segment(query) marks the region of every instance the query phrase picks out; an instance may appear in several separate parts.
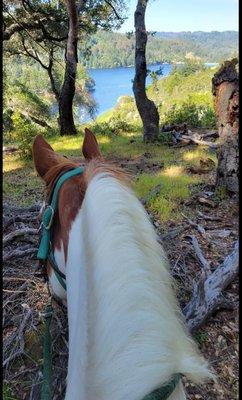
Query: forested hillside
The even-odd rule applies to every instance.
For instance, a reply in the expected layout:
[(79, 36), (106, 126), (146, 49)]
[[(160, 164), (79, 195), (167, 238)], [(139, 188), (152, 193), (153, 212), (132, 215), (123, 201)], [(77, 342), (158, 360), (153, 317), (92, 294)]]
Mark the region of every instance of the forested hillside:
[(220, 32), (216, 31), (208, 32), (197, 31), (195, 32), (157, 32), (156, 36), (164, 40), (180, 40), (188, 42), (192, 44), (197, 44), (204, 51), (206, 59), (212, 62), (220, 61), (223, 59), (229, 58), (231, 55), (235, 55), (238, 50), (238, 32), (234, 31), (228, 31)]
[[(238, 51), (238, 33), (234, 31), (226, 31), (224, 32), (181, 32), (177, 33), (169, 32), (160, 32), (149, 36), (147, 48), (147, 60), (148, 64), (164, 61), (175, 63), (176, 62), (183, 62), (185, 57), (191, 55), (198, 57), (205, 62), (220, 62), (225, 59), (235, 56)], [(134, 36), (128, 37), (127, 35), (115, 32), (99, 31), (88, 39), (85, 45), (85, 49), (80, 52), (80, 59), (83, 60), (85, 66), (89, 68), (107, 68), (134, 65)]]

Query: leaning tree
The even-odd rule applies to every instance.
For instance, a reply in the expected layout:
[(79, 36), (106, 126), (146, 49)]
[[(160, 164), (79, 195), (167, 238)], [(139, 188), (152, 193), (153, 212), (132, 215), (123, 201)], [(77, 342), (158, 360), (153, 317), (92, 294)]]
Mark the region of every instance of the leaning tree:
[(239, 150), (238, 146), (239, 136), (239, 78), (237, 68), (238, 61), (236, 58), (230, 61), (225, 61), (219, 70), (215, 74), (212, 80), (212, 89), (215, 100), (215, 109), (217, 120), (219, 139), (219, 143), (217, 152), (218, 160), (216, 187), (222, 186), (226, 189), (228, 193), (234, 194), (238, 194), (239, 186), (238, 182), (239, 162)]
[(138, 0), (136, 10), (134, 15), (135, 33), (135, 75), (133, 83), (133, 90), (137, 108), (143, 124), (143, 137), (145, 142), (153, 142), (157, 139), (159, 131), (159, 114), (155, 103), (148, 98), (146, 92), (146, 80), (147, 74), (146, 55), (147, 33), (145, 25), (145, 14), (148, 0)]
[[(4, 51), (9, 55), (18, 55), (34, 59), (48, 74), (52, 91), (59, 105), (59, 124), (61, 134), (75, 134), (76, 130), (73, 117), (73, 98), (75, 93), (78, 41), (80, 45), (85, 41), (88, 35), (96, 32), (98, 28), (108, 30), (112, 28), (118, 28), (124, 20), (125, 6), (125, 0), (82, 0), (78, 1), (74, 0), (56, 1), (47, 2), (42, 0), (9, 0), (4, 3), (3, 8), (3, 29)], [(58, 81), (55, 71), (55, 65), (60, 61), (59, 54), (65, 54), (65, 71), (62, 86)]]

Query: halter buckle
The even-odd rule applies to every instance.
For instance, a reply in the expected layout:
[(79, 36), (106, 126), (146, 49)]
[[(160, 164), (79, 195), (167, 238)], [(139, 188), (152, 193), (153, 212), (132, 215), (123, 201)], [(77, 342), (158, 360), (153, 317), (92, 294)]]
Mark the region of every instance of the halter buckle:
[[(45, 210), (43, 216), (41, 224), (44, 228), (44, 229), (49, 230), (52, 224), (55, 211), (54, 210), (52, 207), (53, 206), (48, 205)], [(45, 225), (44, 221), (46, 214), (49, 219), (48, 223)], [(51, 212), (50, 217), (48, 214), (48, 210), (49, 208)]]

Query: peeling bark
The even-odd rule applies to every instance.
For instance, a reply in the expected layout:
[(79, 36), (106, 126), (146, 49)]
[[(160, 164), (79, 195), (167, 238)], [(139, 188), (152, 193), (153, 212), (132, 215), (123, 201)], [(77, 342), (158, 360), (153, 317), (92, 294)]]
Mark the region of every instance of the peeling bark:
[(219, 145), (217, 151), (218, 162), (216, 186), (224, 186), (230, 194), (238, 194), (239, 189), (238, 180), (238, 165), (239, 153), (238, 146), (239, 124), (239, 80), (238, 73), (236, 69), (237, 60), (235, 58), (234, 60), (225, 62), (214, 76), (212, 80), (212, 90), (215, 97), (215, 107), (219, 136)]
[(145, 142), (153, 142), (157, 139), (159, 131), (159, 115), (156, 107), (154, 102), (147, 98), (145, 85), (147, 73), (146, 58), (146, 54), (147, 34), (145, 26), (145, 13), (148, 1), (149, 0), (138, 0), (134, 18), (135, 18), (135, 33), (136, 37), (135, 58), (135, 76), (133, 84), (133, 90), (137, 108), (143, 123), (143, 136)]

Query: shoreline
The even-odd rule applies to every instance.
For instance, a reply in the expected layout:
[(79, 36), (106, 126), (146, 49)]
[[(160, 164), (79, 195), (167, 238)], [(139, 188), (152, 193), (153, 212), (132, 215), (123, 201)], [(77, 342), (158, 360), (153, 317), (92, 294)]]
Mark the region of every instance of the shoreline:
[[(87, 71), (102, 70), (108, 70), (126, 68), (135, 68), (135, 65), (127, 65), (129, 66), (125, 66), (101, 67), (89, 68), (85, 66), (84, 67)], [(171, 62), (167, 62), (160, 62), (149, 64), (147, 65), (151, 66), (155, 66), (170, 65), (183, 65), (186, 63), (183, 61)], [(205, 65), (208, 65), (215, 66), (219, 65), (219, 62), (206, 62), (208, 61), (202, 63)]]

